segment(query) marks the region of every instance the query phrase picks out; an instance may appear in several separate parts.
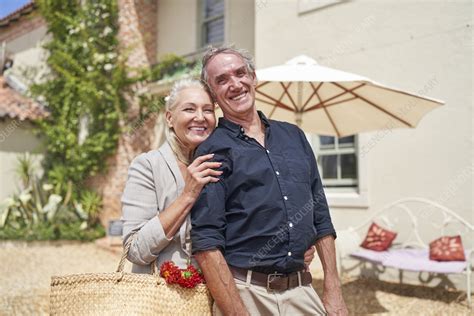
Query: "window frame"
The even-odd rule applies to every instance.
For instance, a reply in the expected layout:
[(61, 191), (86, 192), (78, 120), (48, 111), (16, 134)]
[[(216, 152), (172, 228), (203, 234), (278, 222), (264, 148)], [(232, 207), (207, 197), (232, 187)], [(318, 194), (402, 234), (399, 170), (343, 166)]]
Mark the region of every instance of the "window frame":
[[(354, 145), (350, 147), (339, 147), (339, 141), (337, 137), (334, 137), (334, 148), (324, 148), (323, 149), (319, 141), (320, 137), (318, 134), (316, 141), (313, 137), (313, 148), (318, 147), (314, 154), (317, 158), (325, 156), (337, 155), (337, 163), (336, 167), (337, 179), (326, 179), (322, 178), (323, 173), (322, 170), (322, 166), (318, 161), (318, 166), (321, 177), (324, 185), (331, 185), (331, 187), (324, 187), (327, 189), (342, 191), (352, 191), (357, 190), (359, 181), (358, 180), (359, 177), (358, 172), (357, 163), (358, 165), (358, 154), (357, 150), (358, 144), (358, 139), (357, 135), (354, 135)], [(345, 179), (341, 178), (341, 166), (340, 157), (345, 154), (355, 154), (356, 158), (356, 178)]]
[[(357, 188), (349, 187), (342, 187), (338, 188), (326, 187), (324, 189), (328, 203), (330, 208), (357, 209), (362, 209), (367, 210), (369, 206), (368, 179), (368, 155), (361, 155), (361, 144), (366, 143), (369, 139), (368, 133), (357, 134), (356, 137), (355, 144), (357, 159), (357, 166), (358, 184)], [(316, 159), (317, 159), (319, 152), (319, 148), (317, 148), (313, 141), (313, 137), (319, 137), (319, 135), (305, 133), (306, 136), (313, 149)], [(325, 182), (323, 179), (323, 186)]]
[[(210, 17), (206, 17), (206, 0), (199, 0), (199, 27), (197, 28), (198, 32), (198, 45), (199, 45), (198, 49), (201, 49), (210, 45), (218, 46), (224, 44), (226, 35), (226, 9), (227, 5), (226, 0), (222, 0), (224, 5), (224, 10), (223, 8), (222, 14), (216, 15)], [(206, 36), (205, 31), (206, 25), (221, 18), (223, 19), (224, 29), (224, 38), (221, 42), (211, 43), (205, 43)]]

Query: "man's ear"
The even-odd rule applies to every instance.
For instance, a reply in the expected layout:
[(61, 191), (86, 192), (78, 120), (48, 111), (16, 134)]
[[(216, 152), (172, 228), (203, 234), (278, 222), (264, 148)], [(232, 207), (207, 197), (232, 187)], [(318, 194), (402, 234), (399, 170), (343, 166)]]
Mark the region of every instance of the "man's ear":
[(166, 111), (165, 114), (166, 121), (169, 128), (172, 128), (173, 127), (172, 120), (173, 122), (172, 118), (172, 114), (171, 111)]
[(256, 87), (258, 82), (255, 71), (252, 72), (253, 81), (252, 81), (254, 86)]

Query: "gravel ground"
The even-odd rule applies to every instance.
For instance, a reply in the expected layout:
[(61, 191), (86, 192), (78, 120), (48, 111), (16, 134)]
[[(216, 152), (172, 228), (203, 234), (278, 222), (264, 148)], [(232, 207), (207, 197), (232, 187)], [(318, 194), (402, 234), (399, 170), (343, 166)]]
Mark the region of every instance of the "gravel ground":
[(49, 315), (49, 296), (50, 278), (54, 275), (60, 275), (90, 272), (111, 272), (116, 269), (120, 256), (111, 252), (102, 249), (91, 243), (61, 242), (36, 242), (32, 243), (16, 242), (1, 242), (0, 247), (0, 260), (1, 264), (0, 275), (0, 315)]
[[(47, 315), (49, 311), (49, 294), (50, 276), (55, 275), (60, 275), (91, 272), (111, 272), (115, 270), (120, 256), (97, 246), (93, 243), (49, 242), (26, 243), (22, 242), (0, 242), (0, 315)], [(402, 285), (370, 279), (343, 279), (343, 292), (351, 315), (470, 315), (464, 293), (420, 286)], [(314, 271), (314, 285), (318, 293), (322, 293), (322, 276), (320, 272)]]
[[(419, 286), (386, 282), (374, 279), (362, 278), (346, 278), (342, 280), (343, 286), (343, 293), (346, 303), (351, 315), (438, 315), (442, 316), (461, 315), (474, 315), (467, 306), (466, 296), (465, 292), (451, 291), (440, 288), (432, 288), (423, 286)], [(313, 284), (318, 294), (322, 294), (323, 283), (321, 271), (313, 274)]]

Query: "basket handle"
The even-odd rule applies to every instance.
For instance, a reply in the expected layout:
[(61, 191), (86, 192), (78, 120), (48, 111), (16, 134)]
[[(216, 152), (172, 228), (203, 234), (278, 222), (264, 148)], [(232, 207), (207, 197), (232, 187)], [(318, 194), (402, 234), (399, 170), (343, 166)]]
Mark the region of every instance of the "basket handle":
[[(130, 236), (125, 245), (118, 267), (117, 266), (116, 272), (123, 273), (125, 262), (127, 259), (130, 248), (133, 241), (136, 237), (137, 233), (135, 233), (131, 236)], [(151, 275), (157, 275), (157, 271), (155, 261), (150, 264)]]

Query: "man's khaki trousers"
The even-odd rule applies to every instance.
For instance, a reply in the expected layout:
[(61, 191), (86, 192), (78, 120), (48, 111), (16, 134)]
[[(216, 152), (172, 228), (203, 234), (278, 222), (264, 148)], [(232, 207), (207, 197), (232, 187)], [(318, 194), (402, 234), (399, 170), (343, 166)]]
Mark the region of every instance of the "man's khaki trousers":
[[(251, 284), (234, 278), (239, 293), (250, 315), (327, 315), (321, 300), (311, 285), (302, 286), (281, 292), (268, 290), (264, 287)], [(213, 315), (223, 315), (214, 302), (213, 311)]]

